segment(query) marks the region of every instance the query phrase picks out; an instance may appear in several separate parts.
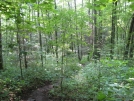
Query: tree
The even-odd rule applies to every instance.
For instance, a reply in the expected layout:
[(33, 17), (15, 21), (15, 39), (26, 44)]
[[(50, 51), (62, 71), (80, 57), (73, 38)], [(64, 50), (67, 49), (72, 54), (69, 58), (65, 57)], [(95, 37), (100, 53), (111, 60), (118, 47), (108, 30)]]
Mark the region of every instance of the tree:
[(117, 0), (116, 1), (114, 0), (113, 0), (112, 13), (112, 24), (111, 37), (111, 43), (110, 56), (112, 60), (113, 58), (114, 53), (115, 41), (116, 27), (117, 23), (116, 10), (117, 5)]
[[(58, 27), (56, 22), (56, 18), (55, 20), (54, 28), (55, 36), (55, 45), (56, 43), (55, 51), (56, 55), (57, 63), (59, 62), (58, 59), (59, 58), (58, 51), (59, 46), (58, 45)], [(57, 4), (56, 0), (54, 0), (54, 6), (55, 4), (54, 9), (57, 10)], [(57, 17), (56, 16), (58, 15), (54, 14), (55, 18)]]
[(124, 53), (124, 57), (125, 59), (132, 58), (133, 58), (134, 42), (134, 15), (133, 13), (132, 18), (129, 31), (127, 40), (126, 45), (125, 52)]
[(0, 16), (0, 70), (3, 69), (3, 62), (2, 49), (2, 33), (1, 26), (2, 28), (1, 23), (1, 14)]
[(37, 0), (37, 7), (38, 5), (37, 12), (37, 17), (38, 21), (37, 19), (38, 24), (38, 30), (39, 38), (40, 48), (41, 56), (40, 54), (41, 60), (41, 64), (43, 68), (44, 61), (43, 63), (43, 57), (42, 44), (42, 34), (40, 30), (39, 29), (41, 27), (40, 20), (40, 7), (39, 9), (40, 0)]
[[(100, 48), (98, 46), (100, 45), (98, 43), (99, 39), (99, 35), (97, 25), (97, 11), (98, 10), (94, 9), (94, 48), (93, 57), (96, 61), (97, 60), (100, 58), (100, 53), (98, 49)], [(94, 0), (94, 7), (96, 7), (96, 0)]]
[(22, 66), (22, 57), (23, 53), (21, 43), (21, 41), (20, 28), (21, 30), (20, 25), (22, 21), (21, 17), (21, 13), (20, 8), (21, 10), (21, 6), (22, 5), (18, 4), (18, 9), (17, 7), (15, 21), (16, 25), (17, 33), (16, 32), (17, 38), (18, 49), (19, 57), (19, 65), (21, 72), (21, 76), (23, 79)]

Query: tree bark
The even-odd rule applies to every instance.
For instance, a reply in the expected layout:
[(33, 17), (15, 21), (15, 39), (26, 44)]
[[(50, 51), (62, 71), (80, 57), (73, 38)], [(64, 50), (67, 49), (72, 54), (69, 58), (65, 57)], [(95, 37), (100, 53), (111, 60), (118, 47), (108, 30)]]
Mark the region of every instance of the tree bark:
[[(97, 24), (97, 12), (94, 8), (94, 48), (93, 57), (95, 60), (95, 61), (99, 59), (100, 58), (100, 54), (98, 48), (98, 41), (99, 35), (98, 37), (98, 33), (97, 29), (98, 31)], [(93, 5), (96, 6), (96, 4)], [(93, 1), (95, 2), (96, 0)]]
[(116, 19), (117, 21), (116, 13), (117, 1), (114, 2), (113, 0), (113, 4), (112, 15), (112, 25), (111, 38), (111, 43), (110, 56), (112, 60), (113, 58), (114, 52), (115, 40), (116, 26), (117, 22)]
[[(39, 38), (40, 48), (41, 56), (40, 54), (41, 60), (41, 65), (43, 68), (44, 62), (43, 61), (43, 57), (42, 44), (42, 35), (40, 29), (38, 28)], [(38, 7), (37, 15), (38, 21), (37, 19), (38, 23), (38, 27), (41, 27), (40, 26), (40, 19), (39, 21), (40, 17), (40, 13), (39, 6), (39, 2), (40, 0), (37, 1)]]
[(3, 62), (2, 49), (2, 36), (1, 23), (1, 15), (0, 18), (0, 70), (4, 69), (3, 68)]
[(80, 37), (78, 31), (77, 33), (78, 28), (77, 23), (78, 23), (77, 18), (77, 9), (76, 0), (74, 0), (75, 12), (75, 19), (76, 19), (75, 23), (75, 27), (76, 33), (75, 31), (76, 35), (77, 40), (76, 38), (77, 42), (77, 53), (79, 62), (80, 62), (82, 58), (81, 55), (80, 47), (79, 38)]
[(133, 42), (134, 38), (134, 14), (133, 14), (130, 27), (129, 31), (128, 36), (127, 42), (124, 54), (124, 59), (133, 58), (133, 53), (134, 47), (133, 49), (134, 45), (134, 40)]
[(17, 33), (17, 40), (18, 46), (19, 60), (19, 65), (21, 73), (21, 78), (23, 79), (22, 65), (22, 48), (21, 44), (20, 35), (19, 36), (20, 32), (20, 27), (19, 26), (21, 22), (20, 12), (20, 8), (18, 8), (16, 17), (16, 21)]
[[(58, 34), (56, 22), (55, 23), (55, 34), (56, 46), (55, 51), (56, 55), (57, 63), (59, 62), (58, 59), (59, 55), (58, 57)], [(55, 6), (55, 11), (57, 9), (57, 5), (56, 0), (54, 0)], [(55, 15), (56, 17), (56, 14)], [(56, 20), (56, 19), (55, 18), (55, 20)]]

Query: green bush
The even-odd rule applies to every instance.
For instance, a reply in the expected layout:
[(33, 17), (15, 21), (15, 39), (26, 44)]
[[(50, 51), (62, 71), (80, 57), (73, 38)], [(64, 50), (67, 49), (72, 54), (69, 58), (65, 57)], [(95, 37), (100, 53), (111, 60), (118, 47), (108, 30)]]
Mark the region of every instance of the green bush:
[[(79, 101), (91, 101), (89, 100), (96, 101), (126, 101), (134, 99), (134, 80), (133, 75), (134, 69), (130, 67), (127, 67), (127, 61), (117, 60), (112, 60), (108, 59), (110, 60), (101, 60), (100, 62), (96, 63), (90, 63), (87, 65), (79, 69), (77, 73), (74, 75), (70, 76), (70, 78), (64, 78), (62, 86), (63, 91), (62, 92), (60, 87), (56, 88), (54, 88), (52, 96), (57, 96), (57, 98), (61, 98), (65, 100), (66, 98), (66, 100), (70, 99), (72, 101), (76, 100)], [(71, 69), (67, 69), (69, 70), (65, 72), (70, 72)], [(74, 66), (73, 65), (71, 66), (70, 64), (70, 68)]]

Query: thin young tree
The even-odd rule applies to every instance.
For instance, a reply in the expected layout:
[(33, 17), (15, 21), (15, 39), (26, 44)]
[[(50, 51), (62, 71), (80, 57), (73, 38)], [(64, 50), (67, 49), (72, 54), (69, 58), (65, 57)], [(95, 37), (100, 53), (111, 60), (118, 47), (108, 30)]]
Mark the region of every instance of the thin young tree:
[[(56, 44), (55, 42), (56, 45), (55, 50), (56, 58), (57, 60), (56, 60), (58, 64), (58, 57), (59, 57), (58, 54), (58, 27), (56, 23), (56, 18), (55, 20), (55, 26), (54, 24), (55, 30), (54, 28), (55, 32), (54, 30), (55, 34), (55, 38)], [(57, 4), (56, 0), (54, 0), (55, 7), (54, 5), (55, 10), (57, 10)], [(53, 15), (56, 17), (56, 14)]]
[(80, 46), (79, 37), (82, 37), (80, 36), (79, 35), (78, 28), (77, 24), (78, 24), (77, 11), (77, 4), (76, 0), (74, 0), (74, 4), (75, 12), (75, 20), (76, 18), (75, 23), (75, 32), (76, 36), (77, 40), (76, 38), (77, 42), (76, 45), (77, 43), (77, 51), (78, 59), (80, 62), (82, 58), (81, 55)]
[[(73, 53), (74, 51), (74, 45), (73, 38), (73, 34), (71, 33), (70, 39), (71, 41), (70, 48)], [(70, 4), (73, 3), (68, 1), (68, 7), (70, 11), (72, 9), (72, 5)], [(69, 24), (71, 30), (72, 26), (71, 21)], [(72, 21), (72, 18), (69, 19)]]
[(115, 41), (116, 28), (117, 22), (116, 9), (117, 5), (117, 0), (116, 1), (114, 0), (113, 0), (112, 9), (112, 23), (111, 36), (111, 43), (110, 56), (112, 60), (113, 58), (114, 53)]
[(16, 15), (15, 19), (17, 31), (17, 42), (18, 46), (19, 60), (19, 65), (21, 72), (21, 78), (23, 78), (22, 67), (22, 52), (21, 39), (20, 31), (21, 27), (20, 29), (21, 19), (21, 14), (20, 16), (21, 11), (20, 13), (21, 6), (22, 5), (18, 4), (18, 7), (16, 11)]
[[(23, 34), (24, 32), (22, 40), (23, 42), (22, 41), (23, 45), (23, 49), (24, 61), (24, 66), (27, 70), (28, 66), (27, 55), (26, 45), (26, 41), (27, 41), (25, 37), (26, 37), (27, 32), (27, 28), (26, 31), (24, 27), (25, 25), (25, 19), (23, 15)], [(25, 13), (27, 14), (26, 10)]]
[(129, 31), (127, 40), (126, 45), (125, 51), (124, 54), (124, 59), (134, 58), (133, 57), (134, 43), (134, 14), (133, 14), (131, 22)]
[[(99, 38), (98, 34), (97, 21), (97, 10), (95, 9), (93, 10), (94, 16), (94, 48), (93, 57), (95, 60), (95, 61), (99, 59), (100, 58), (100, 54), (98, 48), (98, 36)], [(96, 0), (94, 0), (93, 4), (94, 2), (94, 7), (96, 7), (96, 2), (95, 4)]]
[(2, 33), (1, 26), (2, 28), (1, 21), (1, 14), (0, 17), (0, 70), (4, 69), (3, 68), (3, 62), (2, 49)]
[(38, 4), (37, 13), (37, 17), (38, 21), (37, 19), (38, 23), (38, 30), (39, 38), (40, 48), (41, 56), (40, 54), (41, 60), (41, 66), (43, 67), (44, 62), (43, 61), (43, 54), (42, 47), (43, 49), (42, 44), (42, 34), (39, 28), (41, 27), (40, 20), (40, 7), (39, 9), (40, 5), (39, 7), (40, 1), (41, 0), (37, 0), (37, 6)]

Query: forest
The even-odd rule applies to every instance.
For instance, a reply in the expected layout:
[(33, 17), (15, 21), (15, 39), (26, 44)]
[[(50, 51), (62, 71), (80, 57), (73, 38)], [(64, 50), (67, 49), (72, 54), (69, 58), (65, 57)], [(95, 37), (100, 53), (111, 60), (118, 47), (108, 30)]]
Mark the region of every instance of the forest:
[(0, 101), (134, 101), (134, 0), (0, 0)]

